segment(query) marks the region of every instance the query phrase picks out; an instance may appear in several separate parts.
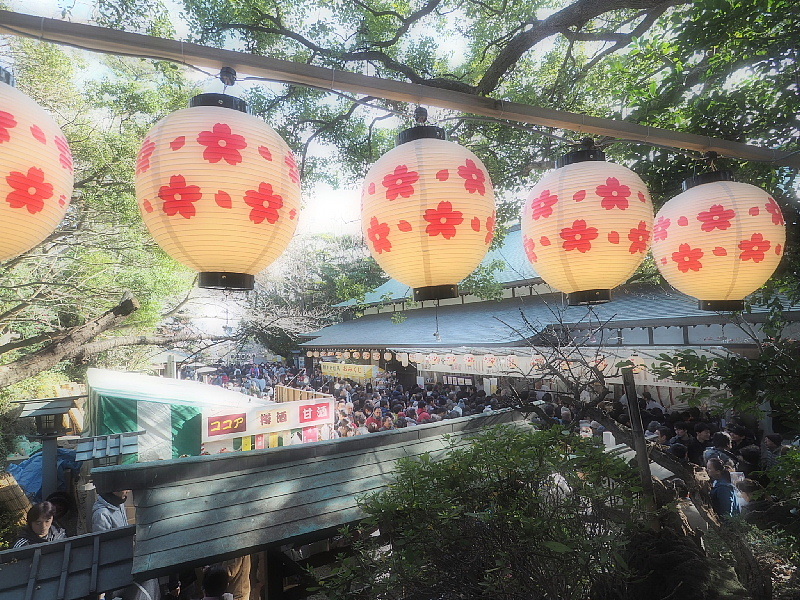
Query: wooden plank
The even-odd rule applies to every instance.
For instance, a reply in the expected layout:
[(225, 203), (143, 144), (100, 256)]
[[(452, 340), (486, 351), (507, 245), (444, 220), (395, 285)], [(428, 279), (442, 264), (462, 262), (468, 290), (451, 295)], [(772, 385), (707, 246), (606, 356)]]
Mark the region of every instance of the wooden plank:
[(36, 587), (39, 567), (41, 559), (41, 546), (35, 550), (30, 569), (28, 585), (26, 591), (25, 600), (32, 600), (34, 591)]
[(137, 542), (158, 537), (171, 535), (176, 531), (187, 531), (197, 528), (213, 528), (217, 525), (224, 525), (239, 518), (252, 518), (260, 515), (269, 516), (274, 519), (284, 519), (285, 515), (281, 512), (288, 506), (299, 507), (310, 505), (321, 505), (339, 498), (346, 498), (354, 507), (357, 503), (357, 497), (381, 489), (393, 480), (393, 473), (381, 473), (377, 470), (373, 469), (361, 477), (333, 483), (333, 478), (319, 478), (311, 488), (297, 486), (293, 489), (287, 485), (278, 493), (270, 486), (266, 486), (261, 495), (257, 495), (257, 490), (252, 490), (249, 498), (232, 498), (231, 503), (226, 500), (230, 494), (224, 492), (218, 495), (224, 500), (207, 506), (206, 510), (189, 513), (177, 513), (173, 508), (166, 516), (162, 510), (170, 505), (164, 505), (148, 511), (141, 515), (148, 524), (137, 538)]
[[(143, 491), (141, 495), (137, 494), (135, 498), (137, 509), (146, 508), (154, 505), (192, 500), (197, 501), (203, 497), (212, 495), (221, 490), (228, 492), (250, 488), (258, 488), (268, 484), (275, 484), (310, 479), (332, 472), (351, 470), (355, 471), (368, 465), (377, 464), (393, 467), (396, 460), (406, 457), (417, 456), (426, 452), (434, 452), (447, 448), (450, 444), (439, 437), (432, 440), (418, 441), (412, 444), (399, 444), (380, 448), (367, 452), (327, 456), (306, 461), (283, 464), (272, 467), (265, 465), (260, 469), (249, 469), (245, 472), (237, 471), (215, 478), (212, 485), (208, 479), (202, 478), (187, 479), (180, 482), (180, 486), (162, 486)], [(453, 439), (462, 440), (463, 436), (454, 436)]]
[(267, 462), (272, 465), (313, 459), (320, 456), (342, 454), (359, 450), (364, 451), (381, 446), (396, 443), (410, 443), (415, 440), (438, 435), (476, 432), (497, 424), (516, 422), (524, 422), (524, 417), (513, 410), (503, 410), (491, 414), (467, 417), (391, 431), (320, 442), (260, 450), (183, 458), (163, 461), (97, 468), (92, 470), (92, 476), (98, 489), (146, 489), (162, 486), (172, 486), (192, 478), (216, 479), (233, 471), (261, 470)]
[(150, 577), (163, 575), (174, 571), (175, 566), (187, 567), (206, 564), (211, 551), (216, 561), (249, 553), (266, 545), (288, 543), (307, 534), (315, 534), (319, 532), (328, 532), (321, 535), (329, 535), (341, 526), (357, 521), (364, 516), (359, 509), (347, 507), (341, 511), (325, 513), (312, 520), (270, 523), (271, 527), (266, 535), (256, 529), (244, 534), (238, 532), (233, 535), (219, 537), (213, 540), (213, 547), (209, 541), (187, 540), (187, 545), (175, 550), (166, 550), (156, 545), (139, 549), (139, 544), (133, 561), (133, 573), (139, 577)]
[(61, 575), (59, 579), (59, 585), (57, 595), (57, 600), (64, 600), (66, 591), (67, 575), (68, 577), (71, 552), (71, 541), (64, 545), (63, 553)]
[(165, 60), (215, 70), (228, 66), (243, 74), (262, 77), (268, 80), (366, 95), (414, 104), (425, 104), (495, 118), (569, 130), (585, 135), (606, 136), (702, 152), (715, 151), (721, 155), (750, 160), (767, 161), (796, 168), (800, 166), (800, 155), (782, 151), (698, 135), (673, 131), (621, 121), (516, 103), (429, 86), (386, 79), (250, 54), (83, 24), (0, 10), (0, 29), (4, 32), (111, 54), (128, 55)]

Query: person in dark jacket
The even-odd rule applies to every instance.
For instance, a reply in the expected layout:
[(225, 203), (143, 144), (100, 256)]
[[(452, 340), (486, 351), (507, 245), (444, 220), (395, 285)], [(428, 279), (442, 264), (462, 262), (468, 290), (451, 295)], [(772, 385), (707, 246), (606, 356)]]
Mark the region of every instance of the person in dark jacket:
[(740, 513), (737, 491), (731, 481), (731, 472), (722, 462), (719, 458), (711, 458), (707, 463), (707, 468), (708, 474), (712, 481), (711, 500), (712, 507), (717, 515), (722, 519), (726, 519)]
[(19, 531), (18, 537), (12, 548), (18, 548), (29, 545), (44, 543), (61, 539), (66, 538), (64, 530), (53, 524), (55, 513), (55, 507), (49, 502), (45, 501), (34, 505), (29, 509), (26, 519), (27, 525)]

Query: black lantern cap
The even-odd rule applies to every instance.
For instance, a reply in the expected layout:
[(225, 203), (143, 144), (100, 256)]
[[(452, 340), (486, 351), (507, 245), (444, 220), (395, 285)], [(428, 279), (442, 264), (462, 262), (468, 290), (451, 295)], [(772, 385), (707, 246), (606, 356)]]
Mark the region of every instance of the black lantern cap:
[(417, 126), (401, 131), (397, 137), (397, 145), (421, 139), (437, 139), (446, 140), (446, 133), (442, 127), (426, 125), (428, 113), (424, 107), (419, 106), (415, 110), (414, 117)]
[(435, 300), (455, 298), (459, 298), (459, 289), (457, 284), (439, 285), (422, 287), (413, 289), (413, 300), (416, 301)]
[(435, 139), (446, 140), (445, 130), (442, 128), (437, 126), (423, 125), (418, 125), (399, 132), (397, 139), (397, 145), (399, 145), (416, 140), (428, 138)]
[(744, 310), (744, 300), (698, 300), (698, 308), (702, 310), (720, 312), (738, 312)]
[(594, 141), (590, 138), (584, 138), (581, 142), (580, 149), (567, 153), (556, 160), (556, 168), (561, 168), (568, 165), (581, 162), (592, 161), (605, 161), (605, 153), (594, 145)]
[(15, 80), (13, 74), (9, 71), (1, 67), (0, 68), (0, 82), (5, 83), (13, 87), (15, 86)]
[(193, 97), (189, 103), (189, 107), (208, 106), (212, 106), (232, 109), (245, 113), (249, 112), (247, 104), (245, 101), (237, 97), (218, 93), (204, 93)]
[(583, 290), (566, 294), (567, 298), (567, 302), (569, 306), (591, 305), (610, 302), (612, 298), (610, 289), (595, 289), (591, 290)]
[(732, 171), (726, 170), (720, 170), (718, 171), (711, 171), (694, 176), (688, 178), (682, 182), (682, 191), (686, 191), (699, 185), (722, 181), (735, 181), (735, 179)]
[(241, 290), (253, 290), (255, 277), (251, 274), (226, 272), (200, 272), (198, 280), (198, 287), (203, 288), (218, 289)]

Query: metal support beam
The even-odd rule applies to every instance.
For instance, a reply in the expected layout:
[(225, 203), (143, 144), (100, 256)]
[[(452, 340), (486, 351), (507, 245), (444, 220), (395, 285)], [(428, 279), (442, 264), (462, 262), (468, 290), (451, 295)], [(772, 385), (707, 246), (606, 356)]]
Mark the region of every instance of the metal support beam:
[(713, 151), (725, 156), (742, 159), (772, 162), (776, 165), (800, 168), (800, 155), (746, 144), (619, 121), (494, 99), (430, 86), (386, 79), (277, 59), (100, 27), (0, 10), (0, 33), (19, 35), (104, 53), (165, 60), (207, 69), (219, 70), (227, 65), (240, 72), (272, 81), (373, 96), (389, 100), (434, 106), (472, 114), (573, 131), (583, 135), (606, 136), (701, 152)]

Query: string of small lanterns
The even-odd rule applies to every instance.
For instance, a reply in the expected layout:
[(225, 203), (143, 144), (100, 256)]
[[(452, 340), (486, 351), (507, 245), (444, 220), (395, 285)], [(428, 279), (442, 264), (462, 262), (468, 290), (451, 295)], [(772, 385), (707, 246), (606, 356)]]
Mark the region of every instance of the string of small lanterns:
[[(581, 149), (568, 153), (533, 187), (521, 211), (524, 252), (546, 283), (566, 294), (570, 304), (592, 304), (611, 300), (611, 290), (628, 280), (651, 247), (658, 269), (675, 288), (698, 299), (705, 310), (741, 310), (745, 298), (769, 279), (783, 256), (786, 234), (780, 207), (768, 193), (750, 184), (736, 183), (728, 172), (714, 171), (686, 182), (684, 192), (666, 203), (655, 217), (646, 184), (630, 169), (609, 162), (589, 139)], [(143, 220), (159, 245), (176, 260), (200, 272), (199, 287), (253, 289), (255, 275), (270, 265), (287, 247), (296, 229), (300, 206), (300, 177), (295, 158), (285, 141), (263, 121), (249, 114), (243, 100), (224, 94), (200, 94), (189, 106), (160, 120), (145, 137), (136, 160), (136, 193)], [(444, 129), (426, 124), (426, 110), (415, 111), (416, 126), (399, 133), (397, 147), (382, 156), (368, 172), (362, 188), (362, 228), (370, 253), (389, 275), (413, 288), (415, 301), (458, 297), (458, 284), (482, 262), (494, 237), (496, 210), (491, 178), (480, 159), (462, 146), (445, 140)], [(53, 119), (31, 99), (14, 88), (10, 76), (0, 72), (0, 261), (22, 254), (44, 240), (65, 216), (73, 186), (72, 159), (68, 143)], [(226, 86), (236, 80), (232, 69), (226, 69)]]

